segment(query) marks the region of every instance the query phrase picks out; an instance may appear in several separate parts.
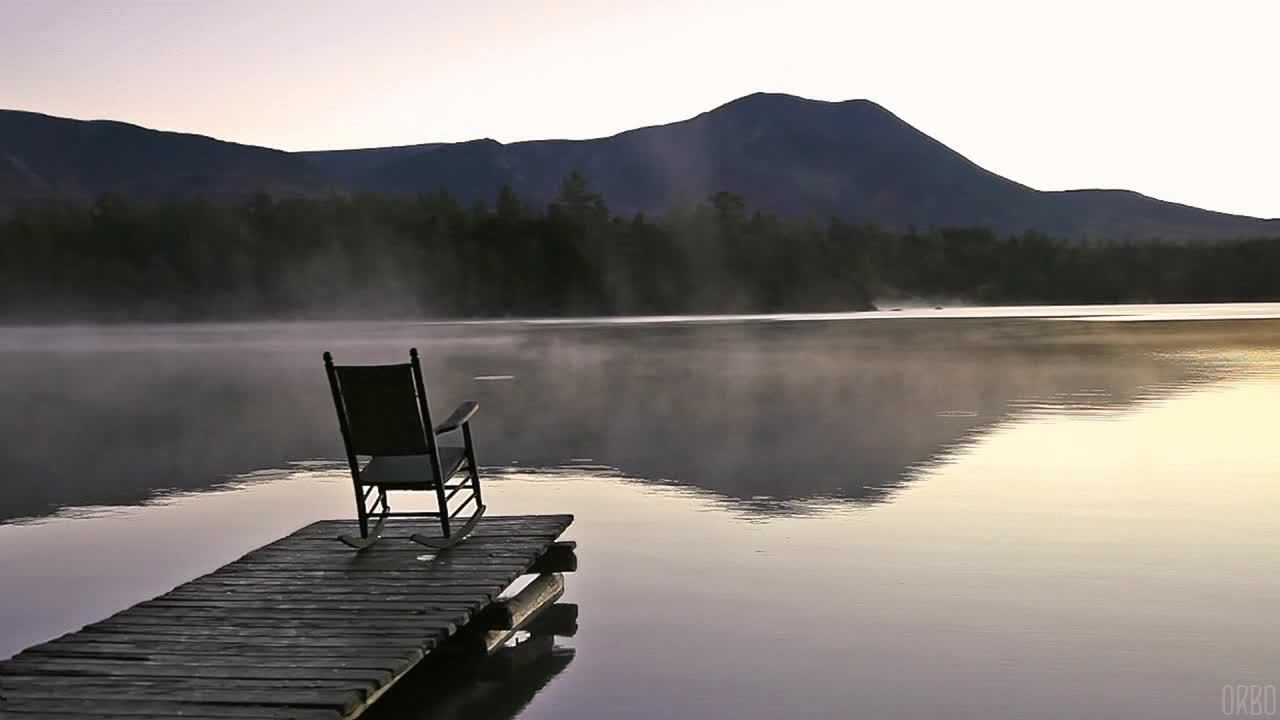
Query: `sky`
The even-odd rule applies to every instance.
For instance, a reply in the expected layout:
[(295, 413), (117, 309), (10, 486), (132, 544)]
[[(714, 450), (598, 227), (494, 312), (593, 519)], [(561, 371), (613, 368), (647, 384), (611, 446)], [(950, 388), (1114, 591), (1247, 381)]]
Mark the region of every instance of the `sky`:
[(1280, 0), (1146, 1), (1132, 0), (916, 0), (635, 2), (570, 0), (434, 2), (430, 0), (225, 0), (209, 1), (0, 0), (0, 107), (87, 119), (110, 119), (290, 150), (381, 146), (490, 137), (505, 142), (528, 139), (600, 137), (636, 127), (682, 120), (755, 91), (783, 92), (821, 100), (871, 99), (989, 170), (1039, 189), (1124, 188), (1209, 209), (1280, 218), (1280, 41)]

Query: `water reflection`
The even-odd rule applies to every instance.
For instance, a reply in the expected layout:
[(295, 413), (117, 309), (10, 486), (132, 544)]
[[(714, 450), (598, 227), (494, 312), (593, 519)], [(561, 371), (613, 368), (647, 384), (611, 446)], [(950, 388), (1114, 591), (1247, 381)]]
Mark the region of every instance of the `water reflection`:
[[(892, 502), (860, 503), (837, 497), (805, 500), (809, 515), (763, 515), (738, 499), (691, 484), (656, 484), (604, 470), (506, 471), (487, 493), (496, 512), (572, 512), (581, 567), (567, 579), (565, 601), (581, 603), (584, 621), (570, 644), (578, 656), (550, 677), (550, 667), (511, 680), (509, 706), (473, 704), (464, 682), (457, 704), (431, 702), (448, 694), (423, 680), (401, 717), (444, 712), (531, 720), (728, 717), (750, 719), (839, 717), (1074, 720), (1083, 717), (1197, 720), (1221, 714), (1220, 690), (1227, 683), (1275, 684), (1280, 661), (1271, 621), (1280, 598), (1280, 522), (1274, 510), (1280, 500), (1280, 444), (1274, 443), (1274, 409), (1280, 402), (1280, 358), (1261, 347), (1245, 354), (1270, 365), (1208, 383), (1163, 385), (1113, 405), (1069, 393), (1013, 411), (944, 447), (906, 472), (912, 479), (892, 494)], [(150, 597), (313, 520), (350, 513), (350, 488), (343, 475), (315, 466), (253, 480), (234, 490), (171, 495), (149, 507), (127, 507), (82, 520), (0, 525), (0, 578), (21, 578), (0, 591), (0, 657)], [(1238, 359), (1231, 340), (1216, 356)]]
[(542, 691), (575, 660), (576, 648), (557, 644), (555, 634), (535, 632), (488, 658), (471, 663), (435, 661), (430, 657), (398, 682), (365, 716), (371, 720), (469, 720), (475, 718), (502, 720), (518, 717), (533, 700)]
[(476, 430), (483, 465), (555, 468), (585, 457), (635, 477), (686, 484), (716, 493), (750, 513), (791, 513), (814, 499), (882, 501), (902, 482), (904, 472), (1013, 413), (1070, 410), (1106, 413), (1208, 381), (1247, 372), (1258, 337), (1275, 337), (1280, 322), (1086, 323), (1014, 318), (679, 324), (464, 324), (292, 324), (0, 329), (0, 434), (7, 481), (0, 489), (0, 521), (43, 515), (67, 506), (137, 503), (162, 492), (205, 489), (254, 469), (275, 468), (303, 458), (339, 458), (341, 451), (318, 358), (321, 349), (332, 349), (343, 362), (398, 360), (411, 343), (422, 348), (434, 406), (444, 413), (462, 398), (482, 402)]

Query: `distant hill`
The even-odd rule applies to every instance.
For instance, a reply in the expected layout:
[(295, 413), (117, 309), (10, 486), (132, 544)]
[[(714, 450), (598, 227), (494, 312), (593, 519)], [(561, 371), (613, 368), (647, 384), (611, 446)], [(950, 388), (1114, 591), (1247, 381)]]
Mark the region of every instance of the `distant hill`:
[(375, 175), (383, 168), (395, 162), (407, 159), (441, 146), (443, 143), (428, 143), (418, 145), (340, 150), (303, 151), (294, 154), (308, 160), (329, 176), (335, 183), (348, 188), (363, 188), (370, 180), (370, 176)]
[(791, 216), (838, 217), (855, 222), (874, 222), (891, 228), (984, 225), (1006, 234), (1032, 229), (1069, 238), (1201, 240), (1280, 235), (1280, 221), (1217, 213), (1118, 190), (1040, 192), (985, 170), (871, 101), (821, 102), (781, 94), (749, 95), (688, 120), (591, 140), (547, 140), (504, 144), (491, 140), (370, 149), (287, 153), (114, 123), (71, 121), (28, 113), (0, 112), (0, 202), (22, 195), (62, 193), (87, 196), (108, 189), (149, 197), (177, 193), (237, 194), (262, 189), (278, 192), (313, 193), (335, 188), (352, 191), (419, 192), (447, 188), (466, 201), (491, 201), (504, 183), (538, 205), (549, 201), (568, 172), (579, 169), (617, 212), (659, 213), (723, 189), (743, 196), (748, 206)]
[(260, 189), (278, 193), (315, 193), (331, 186), (329, 177), (306, 159), (280, 150), (229, 143), (198, 135), (156, 131), (114, 121), (80, 121), (27, 112), (0, 110), (0, 204), (23, 198), (55, 196), (91, 198), (108, 191), (142, 199), (182, 196), (233, 197)]

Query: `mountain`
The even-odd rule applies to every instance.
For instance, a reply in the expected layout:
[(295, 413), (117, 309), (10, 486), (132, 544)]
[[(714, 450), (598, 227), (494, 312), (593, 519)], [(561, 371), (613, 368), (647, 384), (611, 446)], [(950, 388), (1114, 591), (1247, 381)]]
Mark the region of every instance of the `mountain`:
[(290, 153), (223, 142), (199, 136), (153, 131), (119, 123), (74, 121), (28, 113), (0, 112), (0, 204), (24, 196), (50, 194), (89, 196), (108, 189), (148, 197), (178, 194), (236, 195), (262, 189), (278, 193), (317, 193), (339, 188), (350, 191), (418, 192), (447, 188), (465, 201), (491, 201), (503, 184), (539, 205), (553, 199), (563, 178), (574, 170), (582, 172), (616, 212), (658, 213), (722, 190), (741, 194), (748, 206), (791, 216), (838, 217), (854, 222), (874, 222), (891, 228), (986, 225), (1004, 234), (1032, 230), (1069, 238), (1201, 240), (1280, 235), (1280, 222), (1208, 211), (1118, 190), (1039, 191), (989, 172), (870, 101), (826, 102), (759, 92), (687, 120), (590, 140), (546, 140), (503, 144), (491, 139), (394, 147)]
[(180, 196), (233, 197), (260, 189), (283, 194), (320, 192), (330, 187), (329, 176), (306, 159), (283, 151), (226, 142), (198, 135), (156, 131), (114, 121), (80, 121), (28, 112), (0, 110), (0, 204), (24, 198), (54, 196), (91, 198), (108, 191), (143, 199)]
[(1280, 222), (1201, 210), (1124, 191), (1096, 190), (1041, 192), (987, 171), (870, 101), (860, 100), (832, 103), (776, 94), (753, 94), (682, 122), (638, 129), (601, 139), (532, 141), (504, 144), (488, 139), (434, 147), (431, 152), (396, 158), (366, 171), (361, 184), (368, 189), (403, 192), (447, 187), (469, 201), (491, 199), (503, 183), (539, 203), (552, 199), (563, 176), (579, 169), (617, 212), (661, 212), (682, 201), (695, 201), (722, 189), (742, 195), (748, 206), (794, 216), (836, 217), (900, 228), (957, 225), (986, 225), (1006, 233), (1032, 229), (1069, 238), (1135, 238), (1196, 239), (1280, 234)]
[(429, 143), (416, 145), (339, 150), (301, 151), (294, 154), (306, 159), (323, 171), (335, 182), (345, 187), (360, 188), (365, 185), (370, 175), (374, 174), (387, 165), (427, 152), (443, 145), (442, 143)]

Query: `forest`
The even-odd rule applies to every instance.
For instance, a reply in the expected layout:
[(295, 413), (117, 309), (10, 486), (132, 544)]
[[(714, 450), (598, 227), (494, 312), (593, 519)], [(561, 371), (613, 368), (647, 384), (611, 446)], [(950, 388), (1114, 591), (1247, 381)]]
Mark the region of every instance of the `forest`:
[(90, 203), (46, 200), (0, 210), (0, 315), (5, 321), (474, 318), (869, 310), (873, 300), (1009, 304), (1280, 300), (1280, 240), (1263, 238), (1199, 244), (1071, 242), (1031, 232), (1003, 238), (984, 228), (890, 229), (820, 219), (796, 220), (751, 210), (734, 194), (724, 192), (673, 208), (661, 217), (619, 216), (576, 172), (564, 180), (558, 197), (546, 207), (532, 207), (505, 187), (491, 203), (463, 206), (446, 191), (413, 195), (365, 194), (278, 198), (259, 193), (232, 205), (191, 198), (142, 203), (107, 194)]

